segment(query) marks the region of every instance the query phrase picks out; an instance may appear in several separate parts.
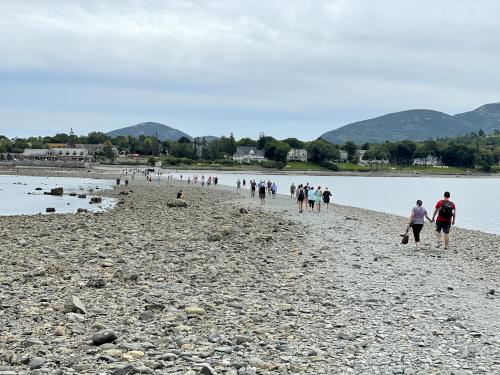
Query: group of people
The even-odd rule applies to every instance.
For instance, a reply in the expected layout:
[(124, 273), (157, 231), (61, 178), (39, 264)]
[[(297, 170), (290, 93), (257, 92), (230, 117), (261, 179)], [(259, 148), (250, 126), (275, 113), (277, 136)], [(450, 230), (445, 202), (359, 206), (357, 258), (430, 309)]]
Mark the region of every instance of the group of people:
[(323, 191), (320, 185), (316, 189), (308, 183), (305, 185), (301, 184), (296, 187), (293, 182), (290, 188), (290, 195), (291, 199), (296, 199), (298, 205), (299, 213), (303, 213), (304, 209), (304, 202), (306, 202), (306, 209), (309, 208), (311, 212), (315, 212), (320, 213), (322, 203), (324, 203), (326, 207), (326, 210), (329, 210), (329, 206), (332, 195), (327, 186)]
[(407, 233), (411, 227), (413, 232), (416, 248), (418, 251), (420, 248), (420, 234), (424, 226), (425, 219), (432, 223), (435, 223), (435, 228), (437, 239), (436, 247), (439, 248), (444, 244), (444, 250), (447, 250), (449, 246), (449, 238), (451, 226), (455, 225), (456, 217), (456, 204), (450, 200), (451, 195), (447, 190), (444, 194), (443, 198), (436, 203), (432, 217), (430, 218), (427, 211), (423, 206), (422, 200), (417, 200), (416, 205), (412, 210), (409, 217)]
[[(276, 183), (269, 180), (267, 182), (264, 180), (260, 180), (257, 184), (257, 180), (249, 180), (250, 190), (250, 196), (255, 199), (256, 191), (258, 191), (258, 195), (260, 200), (260, 205), (265, 205), (265, 201), (266, 197), (271, 197), (275, 200), (278, 189), (278, 187)], [(238, 178), (237, 185), (237, 190), (241, 190), (241, 183)], [(246, 182), (243, 178), (243, 186), (246, 187)]]

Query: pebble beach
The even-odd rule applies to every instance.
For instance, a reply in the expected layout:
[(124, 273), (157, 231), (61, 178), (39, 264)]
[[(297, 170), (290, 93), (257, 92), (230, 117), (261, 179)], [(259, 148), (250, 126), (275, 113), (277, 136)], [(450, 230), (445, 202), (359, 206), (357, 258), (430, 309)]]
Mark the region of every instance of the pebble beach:
[[(175, 181), (162, 181), (161, 187), (138, 176), (128, 185), (97, 193), (118, 200), (116, 207), (106, 212), (70, 214), (0, 217), (0, 375), (29, 374), (222, 374), (233, 375), (272, 374), (500, 374), (500, 236), (453, 227), (450, 250), (436, 249), (432, 224), (424, 226), (423, 249), (415, 252), (412, 240), (407, 246), (399, 242), (406, 223), (403, 217), (332, 204), (328, 212), (299, 214), (294, 201), (285, 196), (267, 200), (264, 207), (246, 191), (237, 192), (229, 188), (208, 189)], [(112, 172), (84, 171), (57, 172), (26, 170), (1, 173), (68, 175), (109, 179)], [(185, 204), (176, 200), (175, 196), (180, 187), (185, 193)]]

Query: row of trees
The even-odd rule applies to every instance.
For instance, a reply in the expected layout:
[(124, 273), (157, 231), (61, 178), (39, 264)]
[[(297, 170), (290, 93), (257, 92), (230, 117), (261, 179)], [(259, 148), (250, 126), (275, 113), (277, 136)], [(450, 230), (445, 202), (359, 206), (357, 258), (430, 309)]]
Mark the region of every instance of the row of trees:
[(322, 164), (329, 164), (340, 159), (340, 151), (346, 151), (349, 162), (357, 162), (357, 149), (366, 150), (363, 158), (369, 160), (388, 160), (393, 164), (403, 166), (412, 164), (415, 158), (424, 158), (430, 155), (440, 158), (445, 165), (472, 168), (480, 167), (486, 170), (500, 161), (500, 131), (496, 130), (493, 134), (489, 135), (479, 132), (453, 138), (430, 140), (422, 142), (404, 141), (357, 145), (349, 141), (342, 145), (336, 145), (320, 139), (309, 142), (304, 142), (294, 138), (279, 140), (263, 134), (256, 140), (249, 138), (243, 138), (237, 141), (232, 134), (209, 142), (203, 138), (191, 139), (184, 137), (176, 141), (167, 140), (162, 142), (155, 137), (141, 136), (137, 138), (130, 136), (120, 136), (112, 138), (100, 132), (92, 132), (85, 136), (60, 133), (52, 137), (34, 137), (12, 140), (0, 135), (0, 154), (11, 154), (20, 153), (27, 148), (46, 148), (48, 144), (68, 143), (73, 144), (106, 144), (104, 157), (111, 158), (113, 145), (121, 152), (149, 156), (159, 156), (165, 154), (179, 158), (194, 160), (218, 161), (231, 159), (238, 146), (249, 146), (264, 150), (266, 158), (282, 165), (286, 164), (289, 151), (293, 148), (303, 148), (307, 150), (310, 161)]
[(414, 158), (424, 158), (430, 155), (441, 158), (442, 163), (449, 166), (453, 166), (471, 168), (481, 168), (488, 171), (494, 164), (498, 164), (500, 157), (500, 132), (496, 131), (493, 135), (486, 135), (482, 132), (451, 138), (443, 139), (431, 140), (420, 142), (407, 141), (395, 142), (387, 142), (382, 144), (364, 145), (364, 149), (369, 149), (364, 155), (364, 159), (371, 160), (388, 160), (393, 164), (404, 166), (413, 164)]

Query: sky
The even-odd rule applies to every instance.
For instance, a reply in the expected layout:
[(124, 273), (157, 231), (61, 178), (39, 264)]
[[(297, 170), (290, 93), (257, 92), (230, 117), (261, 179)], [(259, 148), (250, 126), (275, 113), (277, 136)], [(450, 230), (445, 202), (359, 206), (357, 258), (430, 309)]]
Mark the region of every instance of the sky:
[(495, 0), (204, 0), (11, 0), (0, 2), (0, 134), (21, 137), (69, 132), (71, 127), (77, 135), (93, 131), (109, 131), (147, 121), (161, 122), (194, 136), (234, 134), (236, 138), (257, 137), (260, 132), (279, 138), (296, 137), (305, 140), (315, 139), (325, 132), (352, 122), (406, 109), (427, 108), (454, 114), (471, 110), (483, 104), (500, 101), (500, 2)]

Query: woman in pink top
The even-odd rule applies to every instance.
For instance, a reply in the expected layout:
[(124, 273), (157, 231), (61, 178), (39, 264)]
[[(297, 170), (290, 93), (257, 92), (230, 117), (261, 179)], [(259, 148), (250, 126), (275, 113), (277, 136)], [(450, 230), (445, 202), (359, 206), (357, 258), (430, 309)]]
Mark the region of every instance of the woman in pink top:
[(425, 220), (423, 219), (426, 218), (430, 223), (432, 220), (428, 215), (426, 209), (422, 207), (422, 201), (417, 199), (416, 206), (412, 210), (409, 219), (409, 224), (412, 228), (416, 245), (416, 249), (419, 250), (420, 246), (420, 233), (424, 225)]

